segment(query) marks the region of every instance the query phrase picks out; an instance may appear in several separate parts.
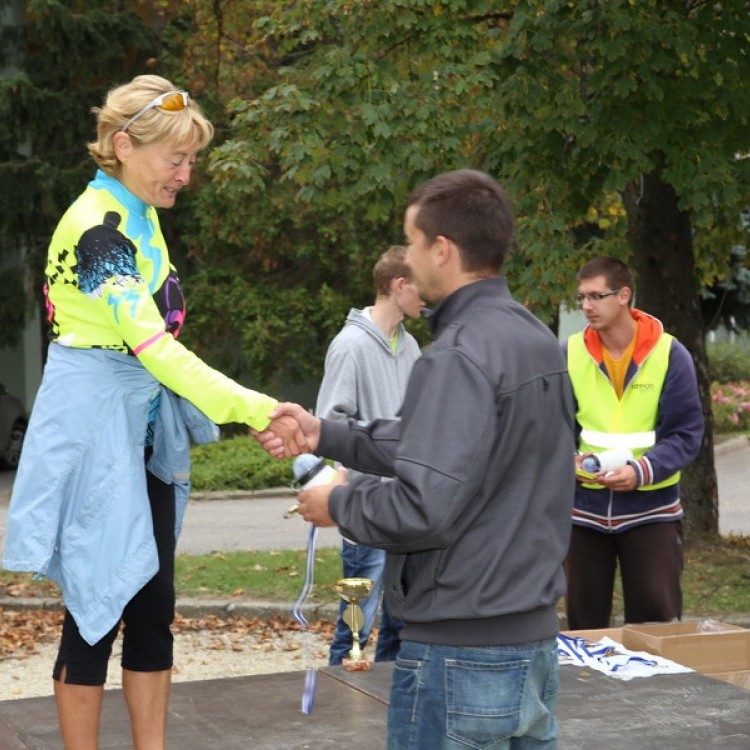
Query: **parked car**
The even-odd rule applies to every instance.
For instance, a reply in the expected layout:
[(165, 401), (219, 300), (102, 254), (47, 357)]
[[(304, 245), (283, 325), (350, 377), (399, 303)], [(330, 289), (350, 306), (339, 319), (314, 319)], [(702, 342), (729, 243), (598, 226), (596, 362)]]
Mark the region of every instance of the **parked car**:
[(6, 391), (4, 385), (0, 384), (0, 469), (14, 469), (18, 466), (27, 426), (27, 415), (22, 403), (15, 397)]

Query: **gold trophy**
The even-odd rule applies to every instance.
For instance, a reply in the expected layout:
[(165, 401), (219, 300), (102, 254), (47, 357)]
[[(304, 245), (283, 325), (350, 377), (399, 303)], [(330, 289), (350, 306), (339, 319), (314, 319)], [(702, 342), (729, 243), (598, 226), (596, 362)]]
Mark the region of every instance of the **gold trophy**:
[(348, 604), (343, 614), (344, 621), (352, 631), (352, 648), (349, 652), (349, 658), (342, 659), (342, 666), (347, 671), (369, 671), (372, 665), (370, 661), (363, 657), (359, 640), (359, 632), (363, 624), (364, 618), (359, 602), (369, 596), (372, 590), (374, 583), (372, 579), (364, 578), (341, 578), (332, 586)]

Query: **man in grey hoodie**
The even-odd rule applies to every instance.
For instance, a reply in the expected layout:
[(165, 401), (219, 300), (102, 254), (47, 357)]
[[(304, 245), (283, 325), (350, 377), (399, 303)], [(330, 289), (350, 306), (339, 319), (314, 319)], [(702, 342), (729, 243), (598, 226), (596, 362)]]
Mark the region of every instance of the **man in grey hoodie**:
[[(387, 551), (384, 589), (390, 613), (402, 621), (401, 646), (394, 668), (388, 711), (388, 750), (457, 750), (470, 747), (551, 750), (557, 747), (556, 706), (559, 686), (557, 606), (565, 587), (562, 563), (569, 545), (574, 484), (574, 404), (565, 362), (554, 334), (511, 296), (501, 268), (514, 237), (511, 205), (502, 187), (489, 175), (469, 169), (440, 174), (416, 189), (409, 198), (403, 227), (408, 241), (407, 255), (421, 298), (434, 306), (428, 319), (434, 340), (413, 367), (399, 419), (337, 422), (314, 417), (297, 404), (280, 404), (272, 415), (288, 414), (297, 418), (310, 450), (362, 471), (395, 477), (387, 483), (365, 475), (302, 491), (298, 498), (300, 515), (317, 526), (337, 525), (346, 537)], [(283, 451), (281, 441), (268, 432), (257, 436), (274, 456)]]
[[(395, 417), (399, 411), (413, 364), (420, 355), (418, 343), (403, 325), (404, 318), (418, 318), (424, 305), (418, 294), (409, 266), (405, 262), (405, 247), (393, 246), (381, 255), (372, 270), (376, 297), (373, 305), (360, 309), (351, 309), (344, 326), (330, 344), (326, 355), (324, 375), (319, 389), (315, 412), (318, 417), (342, 421), (352, 418), (360, 421)], [(360, 645), (366, 644), (375, 621), (381, 596), (386, 554), (384, 550), (363, 545), (344, 538), (341, 550), (343, 577), (371, 578), (374, 582), (372, 593), (361, 604), (364, 622), (359, 632)], [(389, 616), (387, 605), (383, 603), (375, 657), (376, 662), (394, 660), (400, 643), (399, 635), (400, 623)], [(352, 648), (352, 633), (342, 617), (347, 604), (341, 601), (335, 633), (329, 652), (329, 664), (339, 665)]]

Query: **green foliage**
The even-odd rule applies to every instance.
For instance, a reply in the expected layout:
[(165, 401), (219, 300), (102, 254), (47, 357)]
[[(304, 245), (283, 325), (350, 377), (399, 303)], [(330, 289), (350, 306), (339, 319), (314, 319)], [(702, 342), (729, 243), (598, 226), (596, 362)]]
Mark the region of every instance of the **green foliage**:
[[(188, 346), (198, 351), (223, 371), (258, 388), (260, 384), (277, 392), (282, 381), (301, 383), (319, 375), (324, 348), (345, 319), (347, 302), (324, 285), (316, 297), (301, 294), (299, 289), (277, 289), (252, 282), (256, 277), (246, 278), (226, 272), (206, 270), (191, 277), (186, 285), (191, 303), (190, 325), (184, 339)], [(216, 296), (216, 288), (221, 288), (221, 298)]]
[(732, 343), (724, 342), (709, 344), (708, 351), (711, 381), (711, 403), (715, 433), (750, 432), (750, 342), (746, 338)]
[[(628, 254), (622, 213), (592, 235), (585, 233), (592, 207), (603, 205), (646, 170), (660, 169), (695, 219), (699, 269), (709, 283), (724, 276), (720, 259), (740, 227), (726, 220), (747, 197), (749, 161), (734, 158), (744, 149), (750, 82), (745, 51), (749, 15), (728, 5), (612, 1), (604, 11), (598, 1), (509, 3), (500, 10), (489, 0), (348, 2), (316, 0), (291, 5), (273, 0), (159, 4), (163, 26), (146, 27), (141, 46), (134, 43), (140, 3), (129, 14), (110, 2), (36, 2), (24, 36), (31, 74), (13, 79), (0, 107), (11, 125), (1, 137), (15, 148), (21, 109), (41, 132), (31, 131), (34, 143), (53, 145), (52, 132), (71, 159), (68, 185), (81, 186), (86, 168), (83, 130), (91, 127), (81, 114), (98, 101), (105, 86), (127, 76), (88, 62), (101, 56), (107, 67), (123, 61), (134, 71), (161, 39), (157, 66), (194, 92), (217, 126), (217, 144), (208, 157), (210, 171), (163, 221), (173, 253), (201, 272), (190, 288), (189, 343), (201, 354), (258, 386), (312, 376), (348, 307), (365, 305), (372, 295), (368, 273), (379, 252), (401, 238), (401, 215), (408, 190), (436, 172), (465, 165), (489, 170), (507, 184), (518, 207), (519, 244), (506, 269), (515, 294), (548, 322), (572, 292), (576, 267), (594, 253)], [(63, 181), (53, 160), (45, 157), (46, 179), (33, 164), (16, 163), (0, 195), (32, 194), (35, 212), (43, 205), (47, 224), (22, 219), (46, 243), (47, 231), (76, 189), (55, 190)], [(86, 48), (87, 57), (60, 67), (34, 51)], [(51, 110), (76, 127), (52, 129)], [(7, 222), (20, 222), (18, 211), (0, 211)]]
[(708, 345), (708, 352), (710, 368), (710, 377), (713, 382), (724, 384), (739, 381), (750, 380), (750, 342), (746, 339), (741, 339), (734, 343), (722, 342), (713, 343)]
[(229, 190), (219, 193), (210, 189), (201, 190), (197, 203), (198, 228), (191, 254), (194, 272), (185, 282), (189, 303), (189, 323), (185, 330), (185, 343), (214, 364), (258, 388), (275, 391), (281, 381), (302, 382), (319, 378), (327, 345), (344, 322), (349, 308), (371, 304), (374, 294), (371, 278), (372, 266), (379, 255), (393, 241), (382, 238), (357, 251), (355, 224), (354, 217), (338, 220), (331, 211), (313, 216), (303, 210), (290, 215), (288, 207), (294, 203), (284, 190), (252, 197)]
[(245, 490), (249, 491), (275, 487), (291, 486), (293, 477), (290, 458), (281, 460), (272, 458), (262, 450), (255, 440), (247, 436), (237, 436), (212, 443), (193, 447), (191, 451), (192, 464), (191, 475), (191, 483), (193, 491)]
[[(497, 55), (502, 72), (497, 89), (497, 118), (506, 125), (497, 129), (488, 146), (488, 164), (501, 173), (506, 173), (531, 237), (529, 260), (543, 258), (552, 221), (566, 228), (603, 194), (638, 188), (642, 175), (655, 173), (675, 189), (681, 209), (690, 213), (700, 279), (710, 282), (714, 277), (710, 269), (728, 252), (739, 229), (737, 218), (748, 201), (747, 161), (735, 157), (744, 147), (750, 88), (747, 53), (749, 18), (744, 8), (729, 4), (613, 1), (604, 8), (598, 1), (518, 4)], [(659, 244), (667, 239), (654, 237), (649, 267), (635, 269), (637, 274), (671, 274)], [(609, 230), (625, 239), (625, 222)], [(717, 103), (713, 97), (719, 78), (723, 86)], [(534, 279), (526, 269), (523, 281)], [(553, 245), (553, 258), (561, 252)]]
[[(310, 0), (300, 4), (266, 3), (267, 13), (246, 13), (255, 51), (263, 49), (266, 77), (250, 97), (237, 90), (229, 136), (211, 154), (211, 173), (222, 190), (274, 208), (268, 224), (275, 225), (285, 216), (307, 220), (320, 212), (331, 215), (326, 227), (336, 226), (355, 211), (359, 229), (380, 238), (399, 225), (405, 196), (416, 183), (442, 170), (469, 165), (495, 173), (509, 188), (518, 208), (519, 244), (506, 269), (515, 294), (548, 322), (555, 317), (558, 304), (570, 295), (577, 266), (593, 254), (627, 255), (626, 222), (622, 214), (582, 245), (579, 232), (591, 210), (638, 180), (643, 172), (660, 171), (695, 221), (699, 271), (710, 284), (739, 227), (725, 220), (748, 200), (748, 161), (734, 158), (744, 148), (750, 87), (746, 49), (750, 21), (744, 10), (725, 5), (613, 1), (604, 9), (598, 1), (508, 3), (499, 11), (493, 2), (390, 0), (381, 3)], [(367, 245), (337, 232), (339, 244), (324, 253), (343, 264)]]
[[(349, 144), (319, 143), (319, 149), (334, 149), (330, 158), (318, 150), (313, 156), (317, 184), (327, 183), (325, 192), (306, 199), (298, 182), (283, 174), (280, 158), (265, 145), (253, 153), (254, 134), (242, 140), (219, 141), (210, 158), (210, 178), (199, 186), (196, 205), (197, 228), (187, 238), (193, 274), (186, 282), (191, 315), (184, 339), (189, 346), (221, 369), (249, 384), (276, 393), (284, 382), (316, 381), (320, 376), (327, 345), (343, 324), (349, 308), (371, 304), (374, 294), (371, 278), (372, 265), (383, 250), (402, 239), (401, 210), (387, 190), (381, 191), (387, 206), (384, 212), (370, 190), (363, 212), (352, 210), (358, 199), (350, 181), (333, 191), (330, 183)], [(214, 102), (216, 96), (228, 104), (227, 116), (217, 112), (216, 126), (221, 138), (228, 130), (246, 132), (243, 117), (253, 118), (254, 101), (267, 96), (278, 105), (278, 116), (262, 117), (254, 122), (275, 145), (296, 129), (294, 109), (306, 109), (309, 99), (297, 101), (293, 86), (274, 87), (288, 68), (282, 67), (290, 54), (283, 39), (268, 37), (268, 25), (258, 19), (258, 33), (252, 31), (254, 20), (262, 16), (262, 6), (228, 2), (217, 15), (210, 4), (198, 2), (190, 45), (191, 66), (197, 70), (196, 55), (205, 56), (204, 68), (217, 71), (216, 85), (209, 80), (200, 101)], [(238, 56), (237, 41), (240, 27), (249, 39)], [(425, 326), (409, 325), (422, 342), (427, 341)], [(313, 125), (315, 132), (326, 132), (325, 123)], [(267, 2), (269, 14), (279, 3)]]

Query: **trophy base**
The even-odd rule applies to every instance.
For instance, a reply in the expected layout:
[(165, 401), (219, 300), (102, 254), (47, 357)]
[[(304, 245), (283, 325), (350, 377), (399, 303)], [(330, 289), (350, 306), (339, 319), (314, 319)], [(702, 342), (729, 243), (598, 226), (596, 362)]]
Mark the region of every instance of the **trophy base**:
[(345, 671), (354, 672), (367, 671), (371, 671), (372, 667), (372, 662), (366, 659), (359, 659), (343, 658), (342, 662), (342, 666)]

